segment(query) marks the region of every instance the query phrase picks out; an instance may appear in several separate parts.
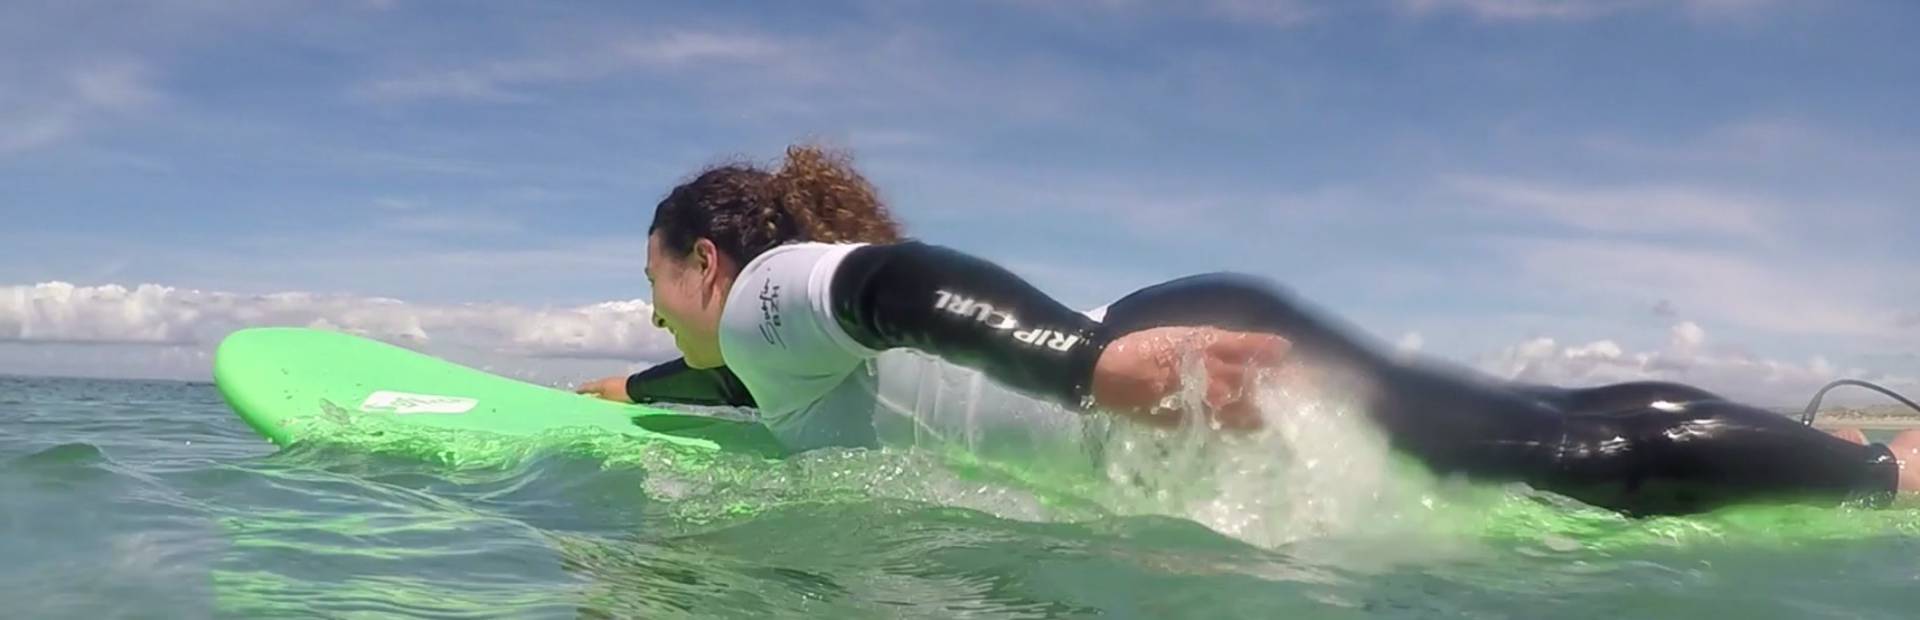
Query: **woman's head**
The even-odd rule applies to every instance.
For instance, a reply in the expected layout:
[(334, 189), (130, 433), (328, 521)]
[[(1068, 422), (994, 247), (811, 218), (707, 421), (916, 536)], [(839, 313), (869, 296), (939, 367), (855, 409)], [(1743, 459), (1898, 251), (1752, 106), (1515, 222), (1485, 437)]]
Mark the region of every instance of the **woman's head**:
[(788, 147), (785, 162), (772, 173), (749, 164), (728, 164), (710, 168), (672, 190), (657, 206), (649, 231), (647, 275), (654, 291), (655, 323), (671, 332), (690, 367), (705, 368), (721, 365), (718, 338), (719, 317), (734, 279), (745, 265), (766, 251), (783, 244), (802, 241), (888, 243), (900, 240), (901, 230), (871, 184), (854, 170), (848, 156), (811, 146)]

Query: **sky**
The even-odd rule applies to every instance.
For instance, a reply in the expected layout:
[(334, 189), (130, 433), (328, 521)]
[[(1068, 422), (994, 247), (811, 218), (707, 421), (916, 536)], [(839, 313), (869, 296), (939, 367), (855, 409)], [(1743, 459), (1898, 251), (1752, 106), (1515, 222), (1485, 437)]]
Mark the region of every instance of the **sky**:
[(529, 380), (558, 384), (629, 371), (673, 356), (670, 339), (648, 325), (644, 227), (660, 197), (707, 165), (740, 159), (775, 164), (784, 145), (810, 141), (849, 150), (914, 236), (999, 261), (1069, 304), (1086, 309), (1166, 278), (1221, 269), (1265, 275), (1385, 345), (1472, 365), (1500, 376), (1576, 385), (1649, 378), (1685, 381), (1765, 404), (1797, 404), (1829, 378), (1860, 377), (1920, 392), (1920, 241), (1920, 96), (1920, 2), (1775, 0), (1083, 0), (465, 3), (156, 0), (142, 3), (25, 1), (0, 4), (0, 352), (0, 373), (206, 379), (219, 338), (246, 325), (308, 325), (360, 333)]

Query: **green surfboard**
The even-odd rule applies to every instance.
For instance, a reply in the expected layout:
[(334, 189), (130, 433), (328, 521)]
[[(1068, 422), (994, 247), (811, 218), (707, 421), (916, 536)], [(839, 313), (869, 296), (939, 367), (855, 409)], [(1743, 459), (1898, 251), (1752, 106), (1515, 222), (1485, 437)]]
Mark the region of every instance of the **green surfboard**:
[(776, 440), (759, 424), (614, 402), (507, 378), (374, 340), (327, 330), (292, 328), (256, 328), (237, 331), (223, 340), (215, 353), (214, 376), (217, 389), (238, 415), (259, 434), (279, 445), (334, 439), (369, 428), (449, 441), (489, 438), (533, 438), (564, 433), (607, 433), (662, 441), (689, 448), (777, 455), (781, 452)]

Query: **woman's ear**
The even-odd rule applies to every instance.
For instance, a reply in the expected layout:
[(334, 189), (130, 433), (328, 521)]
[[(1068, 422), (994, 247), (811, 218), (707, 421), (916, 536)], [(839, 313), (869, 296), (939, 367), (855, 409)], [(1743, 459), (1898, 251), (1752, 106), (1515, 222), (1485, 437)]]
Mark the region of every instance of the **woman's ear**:
[(699, 280), (703, 289), (711, 295), (730, 286), (730, 278), (734, 275), (730, 270), (731, 263), (710, 239), (700, 238), (695, 241), (693, 254), (688, 259), (694, 262), (688, 267), (699, 269)]
[(693, 251), (689, 259), (692, 263), (692, 267), (700, 270), (702, 281), (710, 281), (718, 271), (717, 248), (710, 239), (700, 238), (695, 240)]

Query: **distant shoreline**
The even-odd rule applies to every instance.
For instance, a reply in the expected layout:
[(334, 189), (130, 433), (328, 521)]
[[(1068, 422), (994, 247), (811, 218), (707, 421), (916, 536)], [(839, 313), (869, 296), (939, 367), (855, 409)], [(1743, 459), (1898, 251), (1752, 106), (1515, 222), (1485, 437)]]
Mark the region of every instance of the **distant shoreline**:
[(32, 381), (37, 380), (127, 382), (162, 383), (212, 384), (212, 376), (201, 379), (172, 377), (112, 377), (57, 374), (32, 374), (16, 372), (0, 372), (0, 380)]
[(1897, 430), (1920, 429), (1920, 417), (1894, 418), (1872, 418), (1816, 417), (1813, 427), (1821, 429), (1836, 429), (1851, 428), (1865, 430)]

